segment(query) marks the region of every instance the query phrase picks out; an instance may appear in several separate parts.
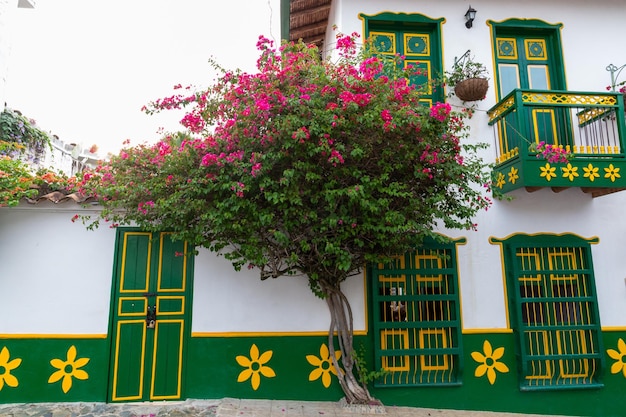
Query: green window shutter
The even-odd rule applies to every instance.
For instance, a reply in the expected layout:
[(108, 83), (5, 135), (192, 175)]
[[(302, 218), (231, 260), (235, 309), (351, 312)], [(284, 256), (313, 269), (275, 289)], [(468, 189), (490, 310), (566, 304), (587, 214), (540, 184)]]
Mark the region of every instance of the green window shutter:
[(377, 386), (459, 385), (462, 366), (461, 326), (455, 243), (441, 244), (431, 242), (413, 251), (397, 257), (390, 263), (370, 266), (372, 294), (376, 368), (389, 371), (386, 375), (375, 382)]
[(436, 79), (442, 74), (441, 41), (441, 25), (444, 19), (432, 19), (420, 14), (388, 13), (382, 13), (372, 16), (363, 14), (359, 16), (364, 22), (365, 31), (364, 39), (370, 42), (379, 56), (393, 59), (397, 54), (405, 57), (404, 63), (405, 67), (410, 65), (418, 70), (417, 75), (408, 80), (423, 91), (423, 104), (431, 105), (435, 102), (440, 102), (444, 101), (443, 89), (433, 89), (429, 80)]
[(519, 359), (519, 381), (521, 390), (597, 387), (602, 386), (599, 380), (602, 368), (601, 332), (590, 247), (591, 242), (573, 235), (517, 235), (503, 241), (505, 267), (507, 276), (507, 292), (512, 326), (515, 332)]

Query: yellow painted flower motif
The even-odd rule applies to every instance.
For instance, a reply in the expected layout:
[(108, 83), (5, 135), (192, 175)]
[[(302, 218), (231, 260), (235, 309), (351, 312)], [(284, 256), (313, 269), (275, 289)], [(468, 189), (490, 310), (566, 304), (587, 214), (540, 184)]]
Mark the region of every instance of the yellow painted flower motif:
[(76, 348), (73, 344), (67, 351), (67, 359), (64, 361), (60, 359), (52, 359), (49, 364), (58, 369), (50, 377), (48, 381), (51, 384), (57, 382), (62, 379), (62, 389), (65, 394), (72, 388), (72, 377), (80, 380), (84, 380), (88, 379), (88, 374), (86, 371), (79, 369), (87, 364), (91, 360), (87, 358), (76, 359), (77, 353)]
[[(337, 372), (332, 362), (327, 344), (322, 344), (319, 352), (320, 356), (310, 355), (306, 356), (307, 361), (312, 365), (318, 367), (309, 373), (309, 381), (315, 381), (321, 377), (323, 385), (327, 389), (331, 383), (331, 373), (337, 376)], [(341, 351), (335, 351), (335, 357), (338, 361), (341, 356)]]
[(9, 351), (5, 346), (0, 352), (0, 370), (4, 370), (0, 375), (0, 392), (5, 384), (10, 387), (18, 387), (18, 379), (13, 375), (11, 375), (11, 371), (17, 368), (21, 363), (23, 359), (17, 358), (10, 361), (10, 355)]
[(578, 167), (575, 167), (570, 164), (572, 163), (568, 163), (567, 166), (562, 168), (564, 178), (568, 178), (572, 182), (576, 176), (577, 178), (579, 175), (577, 171), (578, 171)]
[(509, 182), (513, 184), (515, 184), (516, 180), (519, 178), (518, 171), (519, 170), (514, 167), (511, 167), (511, 169), (509, 173), (508, 174)]
[(250, 358), (240, 355), (236, 357), (236, 360), (240, 366), (248, 368), (239, 373), (237, 382), (244, 382), (251, 378), (251, 382), (253, 390), (257, 390), (260, 384), (260, 376), (262, 375), (268, 378), (275, 377), (276, 375), (273, 369), (265, 365), (271, 358), (273, 354), (273, 351), (267, 351), (259, 356), (259, 351), (257, 345), (253, 344), (250, 349)]
[(502, 188), (506, 181), (505, 182), (505, 177), (503, 173), (499, 172), (497, 176), (496, 182), (496, 186), (500, 188)]
[(599, 169), (598, 167), (594, 167), (590, 162), (587, 167), (583, 167), (584, 175), (584, 177), (589, 179), (592, 182), (597, 178), (599, 177), (599, 172), (598, 174)]
[(626, 379), (626, 344), (621, 337), (618, 341), (618, 350), (611, 349), (607, 349), (607, 353), (611, 358), (617, 360), (611, 367), (611, 373), (614, 374), (622, 372)]
[(545, 167), (540, 167), (541, 172), (540, 176), (545, 178), (548, 181), (552, 180), (551, 179), (556, 177), (555, 170), (556, 172), (556, 168), (551, 166), (550, 163), (546, 163)]
[(474, 360), (479, 363), (475, 371), (475, 377), (481, 377), (486, 374), (491, 385), (495, 384), (496, 376), (496, 370), (502, 373), (509, 373), (509, 368), (503, 363), (497, 361), (503, 357), (505, 349), (502, 346), (492, 351), (492, 347), (489, 341), (485, 340), (483, 346), (484, 354), (479, 352), (472, 352), (471, 355)]
[(604, 168), (605, 173), (604, 178), (610, 178), (611, 182), (614, 182), (616, 178), (620, 178), (622, 176), (619, 174), (620, 168), (615, 168), (611, 163), (608, 168)]

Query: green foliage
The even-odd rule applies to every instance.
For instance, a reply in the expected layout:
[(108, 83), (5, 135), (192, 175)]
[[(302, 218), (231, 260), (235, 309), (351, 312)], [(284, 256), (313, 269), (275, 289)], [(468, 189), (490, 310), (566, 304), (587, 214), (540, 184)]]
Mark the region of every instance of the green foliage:
[(369, 369), (365, 358), (366, 354), (365, 346), (361, 344), (358, 349), (352, 350), (352, 356), (354, 360), (356, 367), (356, 372), (358, 380), (363, 386), (367, 386), (371, 382), (388, 375), (390, 371), (383, 369), (375, 371)]
[(75, 179), (68, 178), (65, 174), (44, 169), (34, 172), (28, 164), (19, 158), (8, 156), (22, 153), (22, 149), (17, 147), (14, 142), (5, 142), (0, 140), (0, 207), (9, 206), (17, 206), (22, 199), (27, 198), (31, 199), (43, 194), (53, 191), (69, 192), (73, 187)]
[(0, 207), (5, 206), (16, 206), (22, 198), (30, 198), (37, 194), (36, 190), (30, 188), (33, 181), (33, 176), (30, 172), (29, 168), (26, 164), (19, 160), (14, 160), (7, 156), (0, 155)]
[(467, 51), (466, 54), (456, 61), (450, 71), (446, 71), (446, 81), (451, 87), (464, 80), (472, 78), (478, 78), (489, 79), (487, 68), (480, 62), (475, 61), (473, 57), (468, 53), (471, 51)]
[(44, 154), (46, 147), (51, 148), (50, 138), (48, 134), (35, 126), (35, 122), (23, 116), (18, 112), (5, 108), (0, 115), (0, 142), (6, 143), (0, 150), (0, 155), (4, 155), (9, 154), (13, 155), (22, 154), (29, 150), (35, 158), (39, 158)]
[(236, 268), (259, 268), (262, 278), (293, 274), (305, 274), (313, 291), (321, 297), (368, 263), (408, 250), (439, 228), (474, 229), (473, 215), (491, 203), (482, 193), (490, 180), (475, 150), (481, 146), (466, 143), (465, 113), (452, 112), (450, 106), (441, 102), (429, 107), (420, 102), (421, 94), (407, 83), (415, 70), (400, 65), (387, 66), (376, 57), (359, 55), (352, 37), (339, 37), (340, 58), (337, 63), (320, 60), (318, 49), (301, 44), (286, 44), (277, 52), (267, 40), (261, 40), (257, 74), (224, 71), (215, 85), (206, 90), (180, 94), (153, 102), (146, 110), (150, 112), (186, 106), (189, 111), (181, 121), (187, 129), (152, 146), (144, 145), (128, 148), (83, 178), (82, 192), (98, 196), (104, 207), (101, 217), (115, 224), (135, 224), (148, 230), (171, 230), (175, 237), (226, 255)]

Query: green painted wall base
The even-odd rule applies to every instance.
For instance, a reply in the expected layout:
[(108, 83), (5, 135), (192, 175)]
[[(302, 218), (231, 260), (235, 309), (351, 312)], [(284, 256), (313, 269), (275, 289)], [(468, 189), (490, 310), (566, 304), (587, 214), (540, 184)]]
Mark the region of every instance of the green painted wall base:
[[(626, 352), (621, 352), (621, 360), (605, 354), (604, 366), (600, 380), (605, 386), (594, 389), (576, 389), (524, 392), (519, 389), (513, 334), (509, 333), (464, 334), (464, 368), (461, 375), (462, 385), (449, 387), (388, 387), (371, 389), (372, 395), (388, 405), (454, 409), (501, 411), (550, 415), (593, 416), (623, 416), (626, 409), (626, 378), (622, 368), (626, 366)], [(327, 338), (323, 336), (259, 336), (245, 337), (192, 337), (187, 346), (187, 371), (184, 377), (183, 398), (217, 399), (226, 397), (258, 399), (318, 400), (336, 401), (344, 396), (334, 375), (329, 379), (325, 374), (331, 375), (328, 365)], [(108, 388), (109, 340), (89, 338), (5, 338), (0, 338), (0, 403), (37, 402), (106, 402)], [(490, 372), (478, 372), (481, 356), (486, 357), (485, 341), (489, 342), (493, 352), (499, 348), (505, 348), (502, 356), (495, 359), (507, 368), (509, 372), (503, 372), (501, 367), (494, 367), (495, 378), (489, 379)], [(619, 339), (626, 340), (626, 331), (603, 332), (604, 349), (619, 352)], [(354, 346), (364, 345), (370, 357), (366, 358), (371, 366), (372, 342), (370, 336), (356, 336)], [(63, 363), (64, 371), (58, 381), (48, 382)], [(11, 376), (17, 379), (18, 385), (13, 388)], [(71, 356), (70, 347), (75, 346), (75, 356)], [(18, 366), (14, 359), (22, 359)], [(68, 377), (71, 383), (62, 383)], [(8, 354), (1, 355), (5, 347)]]

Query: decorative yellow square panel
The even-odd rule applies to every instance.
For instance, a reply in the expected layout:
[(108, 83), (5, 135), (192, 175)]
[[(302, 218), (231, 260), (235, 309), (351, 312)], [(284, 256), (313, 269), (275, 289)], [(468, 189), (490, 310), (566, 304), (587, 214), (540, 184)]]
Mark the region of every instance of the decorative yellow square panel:
[(424, 34), (404, 33), (404, 53), (406, 57), (430, 57), (430, 38), (428, 34)]
[(515, 38), (497, 38), (496, 41), (497, 51), (497, 55), (498, 59), (508, 59), (517, 60), (518, 58), (516, 40)]
[(545, 39), (525, 39), (524, 42), (526, 58), (528, 60), (546, 60), (548, 59)]
[(380, 54), (391, 55), (396, 55), (396, 37), (395, 33), (391, 32), (376, 32), (372, 31), (370, 34), (370, 41), (374, 48), (376, 53)]

